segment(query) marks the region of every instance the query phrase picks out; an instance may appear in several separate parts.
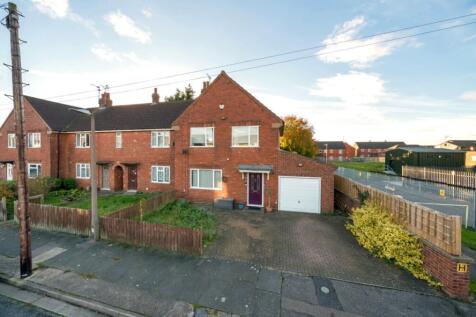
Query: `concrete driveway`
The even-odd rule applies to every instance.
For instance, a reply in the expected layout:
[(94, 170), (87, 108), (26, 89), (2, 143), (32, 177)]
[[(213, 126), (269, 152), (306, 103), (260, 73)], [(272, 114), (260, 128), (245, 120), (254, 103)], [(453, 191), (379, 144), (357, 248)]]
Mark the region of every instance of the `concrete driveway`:
[(341, 216), (330, 216), (282, 212), (271, 214), (264, 214), (260, 212), (244, 211), (216, 211), (220, 222), (217, 240), (205, 250), (206, 256), (245, 261), (258, 264), (273, 269), (310, 275), (408, 290), (434, 293), (435, 291), (422, 282), (415, 279), (408, 273), (392, 265), (374, 257), (356, 243), (355, 239), (345, 228), (346, 218)]

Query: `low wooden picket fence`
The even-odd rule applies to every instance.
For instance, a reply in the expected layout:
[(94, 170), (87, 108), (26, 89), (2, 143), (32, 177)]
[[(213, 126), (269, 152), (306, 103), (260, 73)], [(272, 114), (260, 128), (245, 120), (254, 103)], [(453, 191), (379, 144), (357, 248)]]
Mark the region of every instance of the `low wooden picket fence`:
[(135, 205), (124, 208), (101, 218), (101, 237), (106, 239), (128, 243), (135, 245), (151, 247), (162, 249), (170, 251), (201, 255), (203, 251), (203, 233), (201, 229), (179, 228), (161, 224), (154, 224), (141, 221), (143, 216), (159, 208), (166, 203), (175, 199), (175, 191), (169, 191), (157, 195), (149, 199), (142, 201)]
[(339, 192), (349, 197), (354, 200), (359, 200), (366, 193), (369, 199), (383, 207), (389, 211), (397, 223), (405, 226), (408, 231), (418, 236), (422, 239), (453, 255), (457, 256), (461, 255), (461, 216), (447, 215), (427, 207), (415, 204), (402, 198), (396, 197), (387, 193), (353, 181), (339, 175), (335, 175), (334, 179), (335, 189)]
[(427, 167), (407, 166), (402, 166), (402, 176), (416, 179), (423, 180), (440, 183), (467, 188), (476, 189), (476, 173), (472, 171), (452, 170), (436, 168)]

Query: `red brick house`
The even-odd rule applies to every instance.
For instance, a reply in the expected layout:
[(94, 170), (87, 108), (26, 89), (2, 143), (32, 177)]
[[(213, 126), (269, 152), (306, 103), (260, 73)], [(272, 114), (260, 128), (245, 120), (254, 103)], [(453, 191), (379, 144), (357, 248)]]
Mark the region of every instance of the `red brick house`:
[(371, 158), (384, 161), (385, 157), (385, 153), (390, 147), (405, 145), (405, 143), (401, 141), (369, 141), (367, 142), (355, 142), (355, 146), (356, 156), (362, 158)]
[(325, 161), (326, 159), (330, 161), (335, 160), (341, 161), (349, 159), (355, 156), (355, 148), (347, 143), (342, 141), (318, 141), (316, 142), (318, 149), (318, 157), (321, 161)]
[[(333, 211), (333, 168), (296, 154), (279, 150), (279, 140), (283, 125), (282, 120), (223, 72), (211, 84), (205, 83), (201, 95), (194, 100), (175, 102), (160, 102), (156, 90), (152, 96), (152, 103), (117, 106), (113, 106), (108, 93), (103, 94), (96, 116), (96, 130), (98, 185), (102, 190), (125, 191), (159, 191), (175, 189), (179, 196), (198, 202), (211, 202), (216, 199), (231, 198), (235, 203), (258, 208), (270, 206), (274, 209), (291, 211), (322, 212)], [(74, 110), (76, 107), (31, 97), (24, 97), (27, 140), (27, 169), (29, 176), (74, 177), (80, 186), (88, 187), (90, 178), (89, 117)], [(11, 113), (0, 129), (0, 146), (4, 149), (0, 153), (0, 179), (13, 179), (15, 175), (15, 164), (16, 156), (13, 115)]]

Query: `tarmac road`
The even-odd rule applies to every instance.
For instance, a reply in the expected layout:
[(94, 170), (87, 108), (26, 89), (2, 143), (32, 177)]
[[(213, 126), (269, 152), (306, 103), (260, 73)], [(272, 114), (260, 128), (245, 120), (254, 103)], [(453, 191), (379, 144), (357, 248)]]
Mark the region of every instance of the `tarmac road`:
[(450, 215), (461, 215), (463, 226), (466, 222), (469, 227), (476, 228), (476, 191), (442, 184), (421, 181), (378, 173), (366, 172), (341, 167), (336, 170), (337, 175), (344, 176), (362, 184), (367, 185), (394, 195), (398, 195), (411, 202), (416, 202), (428, 207)]

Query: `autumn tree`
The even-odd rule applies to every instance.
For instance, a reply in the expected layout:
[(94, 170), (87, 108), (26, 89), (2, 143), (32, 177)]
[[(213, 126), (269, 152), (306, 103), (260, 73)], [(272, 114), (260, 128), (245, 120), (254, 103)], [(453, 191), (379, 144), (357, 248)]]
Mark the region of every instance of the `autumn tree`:
[(195, 92), (191, 86), (190, 84), (183, 89), (185, 90), (176, 89), (176, 93), (175, 94), (171, 96), (165, 97), (165, 101), (170, 102), (174, 101), (178, 101), (189, 100), (194, 99)]
[(314, 130), (312, 126), (306, 119), (292, 115), (284, 117), (284, 131), (283, 135), (280, 139), (280, 148), (287, 151), (296, 152), (301, 155), (313, 158), (316, 156), (317, 151), (317, 147), (313, 137)]

